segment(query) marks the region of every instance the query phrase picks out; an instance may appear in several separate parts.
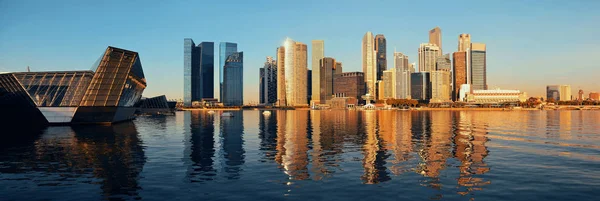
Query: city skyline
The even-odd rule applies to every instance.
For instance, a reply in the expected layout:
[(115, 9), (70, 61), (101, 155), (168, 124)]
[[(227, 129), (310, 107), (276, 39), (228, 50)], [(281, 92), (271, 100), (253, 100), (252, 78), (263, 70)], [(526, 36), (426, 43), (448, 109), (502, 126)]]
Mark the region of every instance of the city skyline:
[[(345, 72), (361, 71), (360, 51), (359, 47), (361, 36), (368, 31), (385, 35), (387, 42), (387, 57), (393, 58), (393, 48), (409, 57), (410, 64), (416, 62), (418, 44), (429, 42), (428, 33), (434, 26), (442, 29), (442, 46), (447, 54), (457, 50), (459, 34), (469, 33), (472, 41), (485, 43), (487, 47), (487, 88), (519, 89), (528, 92), (529, 96), (545, 97), (547, 85), (571, 85), (573, 95), (581, 88), (587, 93), (600, 91), (600, 83), (595, 83), (595, 77), (600, 71), (595, 65), (600, 61), (590, 51), (583, 51), (581, 47), (593, 47), (599, 45), (593, 37), (600, 31), (596, 26), (587, 26), (599, 18), (585, 12), (596, 2), (568, 2), (560, 6), (536, 1), (536, 8), (514, 6), (519, 2), (485, 3), (472, 1), (468, 5), (488, 11), (475, 13), (463, 17), (449, 16), (451, 12), (468, 9), (447, 3), (441, 15), (449, 15), (436, 20), (436, 16), (402, 22), (408, 29), (393, 27), (390, 22), (409, 18), (414, 12), (399, 14), (387, 11), (386, 7), (394, 7), (395, 2), (378, 2), (371, 6), (385, 9), (379, 15), (380, 22), (357, 18), (361, 17), (358, 4), (350, 1), (328, 16), (321, 8), (309, 7), (310, 3), (297, 5), (316, 16), (305, 16), (296, 12), (288, 23), (272, 18), (281, 12), (286, 12), (285, 3), (274, 3), (266, 6), (277, 12), (250, 17), (241, 20), (253, 25), (263, 19), (270, 19), (282, 26), (267, 27), (263, 26), (241, 26), (239, 31), (227, 34), (223, 24), (243, 15), (248, 15), (264, 9), (250, 6), (244, 11), (240, 5), (232, 8), (241, 12), (227, 18), (219, 19), (208, 17), (219, 14), (212, 11), (205, 13), (192, 12), (190, 3), (167, 5), (144, 5), (144, 9), (156, 11), (153, 16), (166, 18), (154, 22), (126, 27), (126, 22), (107, 23), (100, 11), (107, 5), (92, 6), (75, 4), (58, 10), (61, 14), (50, 13), (40, 10), (57, 7), (45, 2), (39, 2), (39, 7), (30, 7), (20, 2), (3, 2), (0, 9), (6, 17), (0, 20), (0, 24), (6, 29), (0, 30), (0, 38), (4, 40), (0, 45), (0, 72), (24, 72), (29, 65), (33, 71), (64, 70), (88, 70), (90, 61), (95, 61), (94, 50), (102, 46), (111, 45), (137, 50), (145, 56), (144, 64), (150, 84), (143, 95), (149, 97), (165, 94), (170, 99), (183, 99), (183, 71), (182, 38), (194, 38), (197, 42), (206, 41), (220, 42), (233, 41), (246, 53), (244, 63), (244, 103), (258, 103), (258, 72), (266, 56), (276, 57), (274, 50), (286, 36), (305, 43), (317, 39), (323, 39), (327, 45), (327, 55), (343, 62)], [(173, 23), (184, 16), (208, 18), (208, 27), (192, 28), (186, 23), (186, 29), (179, 28), (184, 24)], [(87, 24), (95, 26), (99, 23), (124, 29), (121, 34), (97, 34)], [(219, 97), (218, 69), (214, 69), (214, 97)], [(330, 33), (320, 32), (318, 27), (337, 21)], [(89, 11), (90, 15), (76, 18), (78, 10)], [(313, 29), (311, 23), (316, 18), (323, 19)], [(217, 10), (225, 5), (215, 4), (208, 6)], [(426, 6), (418, 3), (406, 5), (418, 8)], [(563, 5), (571, 9), (555, 13)], [(505, 14), (524, 12), (528, 14), (511, 16)], [(125, 13), (128, 9), (115, 9), (117, 13)], [(467, 19), (484, 18), (485, 22), (481, 20), (463, 21)], [(571, 40), (556, 40), (567, 35)], [(213, 63), (220, 65), (216, 54)], [(492, 27), (483, 26), (483, 23), (496, 25)], [(75, 46), (85, 41), (86, 46)], [(389, 58), (386, 65), (393, 66)], [(542, 17), (546, 23), (538, 23)], [(151, 15), (137, 13), (142, 17)], [(178, 13), (171, 10), (183, 10)], [(45, 34), (39, 34), (43, 29)]]

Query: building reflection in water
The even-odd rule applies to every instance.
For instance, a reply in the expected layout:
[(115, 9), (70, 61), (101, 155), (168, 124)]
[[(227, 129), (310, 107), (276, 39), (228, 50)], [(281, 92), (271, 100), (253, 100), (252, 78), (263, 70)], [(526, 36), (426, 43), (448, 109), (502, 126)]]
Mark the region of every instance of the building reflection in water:
[(243, 121), (243, 111), (230, 111), (234, 115), (231, 117), (220, 117), (220, 136), (222, 140), (221, 146), (224, 159), (224, 171), (227, 179), (239, 179), (242, 168), (241, 166), (245, 163), (245, 158), (243, 146), (244, 142), (243, 137), (244, 132)]
[(268, 115), (266, 115), (259, 111), (259, 135), (260, 143), (259, 148), (264, 154), (263, 158), (260, 159), (261, 162), (266, 162), (271, 160), (275, 160), (275, 157), (277, 153), (277, 122), (276, 124), (277, 116), (278, 112), (273, 112)]
[(303, 180), (309, 178), (308, 167), (308, 137), (307, 133), (308, 127), (308, 111), (287, 111), (285, 114), (285, 121), (283, 122), (278, 121), (278, 125), (283, 126), (284, 133), (278, 133), (278, 136), (283, 134), (284, 138), (283, 144), (284, 152), (281, 161), (286, 174), (290, 177), (291, 180)]
[(480, 176), (491, 170), (484, 161), (484, 160), (488, 153), (487, 147), (484, 145), (488, 140), (486, 136), (487, 132), (487, 128), (485, 124), (475, 124), (474, 117), (474, 113), (470, 113), (462, 111), (453, 113), (453, 121), (456, 126), (454, 133), (454, 157), (460, 162), (459, 169), (460, 174), (458, 180), (459, 189), (458, 193), (462, 195), (466, 195), (473, 191), (483, 189), (480, 187), (491, 183), (490, 181), (486, 181)]
[(376, 117), (377, 111), (367, 110), (362, 113), (365, 124), (364, 130), (365, 136), (363, 148), (363, 164), (364, 172), (361, 178), (365, 184), (373, 184), (390, 180), (387, 170), (386, 163), (386, 159), (390, 156), (386, 152), (382, 145), (381, 140), (378, 134), (381, 126), (384, 122), (378, 122), (377, 115)]
[[(33, 141), (20, 142), (10, 146), (5, 146), (0, 157), (0, 173), (20, 173), (43, 172), (47, 177), (50, 173), (54, 179), (49, 181), (45, 179), (35, 180), (39, 186), (66, 185), (78, 185), (77, 182), (99, 184), (103, 192), (104, 199), (113, 199), (117, 200), (129, 198), (140, 199), (137, 191), (141, 189), (138, 183), (140, 173), (146, 161), (142, 142), (139, 138), (136, 127), (131, 121), (107, 126), (99, 126), (93, 125), (66, 127), (49, 127), (43, 135)], [(40, 191), (38, 196), (43, 196), (45, 191)], [(52, 182), (52, 184), (46, 184), (42, 182)], [(11, 154), (11, 150), (17, 152)]]
[(191, 182), (198, 182), (212, 180), (217, 175), (217, 171), (214, 166), (215, 148), (215, 144), (214, 133), (215, 129), (214, 124), (214, 115), (210, 114), (205, 111), (193, 111), (184, 113), (186, 137), (185, 145), (184, 156), (189, 156), (189, 161), (187, 157), (184, 157), (184, 163), (188, 166), (187, 177)]

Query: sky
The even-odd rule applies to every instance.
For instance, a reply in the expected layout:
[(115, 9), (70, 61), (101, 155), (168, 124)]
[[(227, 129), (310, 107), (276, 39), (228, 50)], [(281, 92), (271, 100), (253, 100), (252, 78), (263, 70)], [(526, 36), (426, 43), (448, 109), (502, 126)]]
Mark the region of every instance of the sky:
[(598, 9), (600, 1), (588, 0), (555, 1), (547, 0), (464, 1), (338, 0), (269, 1), (265, 0), (191, 1), (92, 1), (0, 0), (0, 72), (22, 72), (29, 66), (32, 71), (89, 70), (108, 45), (139, 52), (148, 85), (143, 95), (149, 97), (165, 94), (168, 99), (181, 99), (183, 95), (183, 38), (191, 38), (197, 43), (204, 41), (215, 42), (215, 97), (218, 97), (218, 42), (236, 42), (239, 50), (244, 52), (244, 103), (258, 103), (258, 73), (268, 56), (276, 57), (276, 49), (287, 37), (309, 45), (308, 64), (310, 69), (310, 40), (325, 40), (325, 55), (342, 62), (344, 72), (361, 71), (361, 44), (363, 35), (368, 31), (386, 35), (388, 66), (393, 66), (393, 50), (409, 55), (410, 62), (418, 62), (418, 44), (428, 42), (428, 31), (438, 25), (442, 31), (442, 48), (445, 54), (457, 51), (458, 34), (470, 33), (472, 42), (487, 43), (487, 76), (489, 88), (516, 89), (527, 92), (531, 96), (545, 96), (545, 85), (562, 84), (571, 85), (574, 96), (580, 88), (587, 94), (591, 91), (600, 91), (600, 17)]

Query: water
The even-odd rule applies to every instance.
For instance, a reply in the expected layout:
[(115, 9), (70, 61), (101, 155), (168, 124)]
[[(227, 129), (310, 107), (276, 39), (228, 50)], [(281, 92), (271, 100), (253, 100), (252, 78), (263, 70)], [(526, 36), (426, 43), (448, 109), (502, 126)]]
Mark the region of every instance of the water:
[(267, 117), (259, 111), (235, 111), (233, 117), (221, 117), (202, 111), (178, 112), (176, 116), (160, 117), (141, 117), (134, 121), (111, 126), (51, 127), (38, 133), (2, 132), (3, 136), (22, 136), (0, 142), (0, 200), (272, 200), (548, 200), (595, 200), (600, 189), (600, 111), (323, 111), (274, 111)]

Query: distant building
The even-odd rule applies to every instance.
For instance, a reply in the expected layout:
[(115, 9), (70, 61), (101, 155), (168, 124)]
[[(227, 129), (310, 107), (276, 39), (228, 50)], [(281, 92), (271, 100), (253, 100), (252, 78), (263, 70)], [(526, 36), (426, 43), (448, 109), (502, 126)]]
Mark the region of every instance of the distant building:
[(458, 46), (458, 52), (465, 52), (470, 48), (471, 44), (471, 38), (470, 34), (464, 34), (464, 33), (459, 35)]
[(483, 90), (487, 89), (487, 83), (486, 60), (486, 45), (482, 43), (471, 43), (470, 66), (470, 72), (472, 89), (475, 90)]
[(442, 38), (441, 29), (438, 27), (436, 27), (429, 31), (429, 43), (432, 44), (436, 45), (439, 49), (439, 55), (443, 54), (442, 53)]
[(237, 52), (237, 45), (236, 43), (224, 42), (220, 42), (219, 45), (219, 90), (220, 88), (219, 100), (223, 101), (223, 93), (224, 73), (224, 67), (226, 63), (227, 58), (232, 54), (236, 52)]
[(411, 95), (412, 99), (415, 99), (425, 101), (429, 101), (431, 98), (432, 94), (431, 87), (430, 72), (416, 72), (411, 74)]
[(431, 87), (432, 94), (431, 97), (431, 102), (445, 102), (450, 101), (451, 88), (450, 86), (451, 80), (451, 76), (449, 71), (432, 71), (431, 73), (430, 71)]
[(366, 93), (375, 98), (376, 92), (377, 71), (376, 66), (376, 59), (374, 45), (374, 40), (372, 32), (368, 32), (363, 36), (362, 45), (362, 68), (364, 75), (364, 80), (366, 84)]
[(460, 88), (463, 84), (468, 84), (467, 79), (467, 52), (454, 52), (453, 55), (453, 74), (452, 72), (453, 80), (452, 78), (453, 84), (453, 89), (452, 100), (455, 101), (459, 100), (459, 96)]
[(285, 66), (285, 48), (286, 47), (282, 46), (278, 48), (277, 49), (277, 100), (276, 105), (281, 106), (285, 106), (286, 104), (286, 87)]
[(600, 93), (595, 92), (591, 92), (590, 94), (589, 92), (589, 99), (592, 100), (596, 101), (600, 100)]
[(435, 70), (442, 71), (452, 72), (452, 63), (449, 54), (446, 54), (436, 58), (436, 66)]
[(378, 80), (376, 86), (378, 90), (377, 93), (377, 98), (375, 99), (379, 100), (383, 100), (386, 99), (384, 95), (385, 95), (385, 89), (384, 82), (382, 80)]
[(275, 104), (277, 100), (277, 62), (271, 57), (267, 57), (267, 61), (264, 63), (264, 67), (260, 69), (259, 74), (260, 72), (259, 85), (260, 86), (259, 93), (260, 93), (259, 102), (262, 104)]
[(324, 41), (322, 40), (313, 40), (312, 43), (311, 50), (312, 66), (311, 64), (312, 76), (315, 78), (311, 84), (312, 86), (311, 91), (314, 96), (311, 96), (311, 101), (315, 103), (320, 103), (320, 85), (321, 87), (320, 80), (320, 61), (325, 57), (324, 54)]
[(466, 102), (470, 103), (483, 104), (505, 103), (510, 102), (523, 102), (528, 99), (527, 94), (518, 90), (507, 90), (496, 89), (492, 90), (473, 90), (469, 93), (466, 94)]
[(584, 91), (580, 89), (578, 92), (578, 99), (579, 101), (583, 101), (584, 99)]
[(398, 72), (397, 70), (396, 75), (396, 98), (399, 99), (411, 99), (411, 72), (409, 71), (402, 71)]
[(313, 87), (312, 78), (312, 70), (308, 70), (307, 68), (307, 104), (309, 104), (309, 106), (312, 99), (312, 85)]
[(286, 89), (285, 87), (286, 98), (285, 98), (287, 106), (306, 106), (308, 102), (307, 97), (308, 96), (307, 89), (307, 48), (306, 44), (296, 42), (289, 38), (285, 39), (285, 63), (284, 61), (285, 69), (285, 81)]
[(392, 68), (383, 72), (383, 88), (384, 92), (383, 93), (383, 99), (393, 99), (397, 98), (396, 90), (397, 84), (397, 76), (396, 72), (397, 72), (396, 68)]
[(416, 67), (415, 69), (416, 64), (414, 61), (413, 63), (409, 63), (409, 70), (411, 73), (416, 72)]
[(546, 96), (546, 100), (550, 100), (551, 99), (557, 101), (560, 99), (560, 86), (558, 85), (550, 85), (546, 87), (546, 91), (547, 95)]
[(400, 52), (394, 52), (394, 67), (395, 69), (396, 67), (397, 71), (411, 71), (411, 69), (409, 69), (408, 56)]
[(366, 93), (366, 86), (364, 80), (364, 72), (346, 72), (334, 77), (334, 95), (337, 97), (353, 97), (360, 101), (363, 101), (361, 97), (363, 95)]
[(320, 88), (318, 96), (319, 95), (320, 96), (319, 100), (325, 101), (331, 99), (333, 94), (334, 94), (333, 90), (334, 84), (334, 71), (336, 71), (336, 60), (330, 57), (326, 57), (320, 60), (320, 74), (319, 81), (320, 85), (319, 90)]
[(184, 41), (184, 107), (191, 107), (192, 101), (199, 101), (203, 98), (214, 98), (214, 42), (203, 42), (196, 46), (192, 39), (186, 38)]
[(571, 90), (571, 86), (569, 85), (560, 85), (560, 96), (559, 100), (562, 101), (571, 101), (572, 99)]
[(419, 72), (427, 72), (434, 71), (436, 68), (436, 62), (437, 56), (438, 58), (440, 54), (440, 50), (438, 46), (434, 44), (423, 43), (418, 50), (419, 60)]
[(387, 56), (386, 45), (386, 39), (384, 35), (382, 34), (377, 34), (375, 37), (375, 42), (374, 40), (376, 55), (376, 60), (377, 76), (377, 80), (382, 80), (383, 75), (383, 71), (387, 70), (387, 61), (386, 54)]
[(225, 106), (242, 106), (243, 104), (243, 52), (236, 52), (229, 55), (225, 62), (224, 68), (224, 72), (223, 93), (223, 99), (221, 100)]

